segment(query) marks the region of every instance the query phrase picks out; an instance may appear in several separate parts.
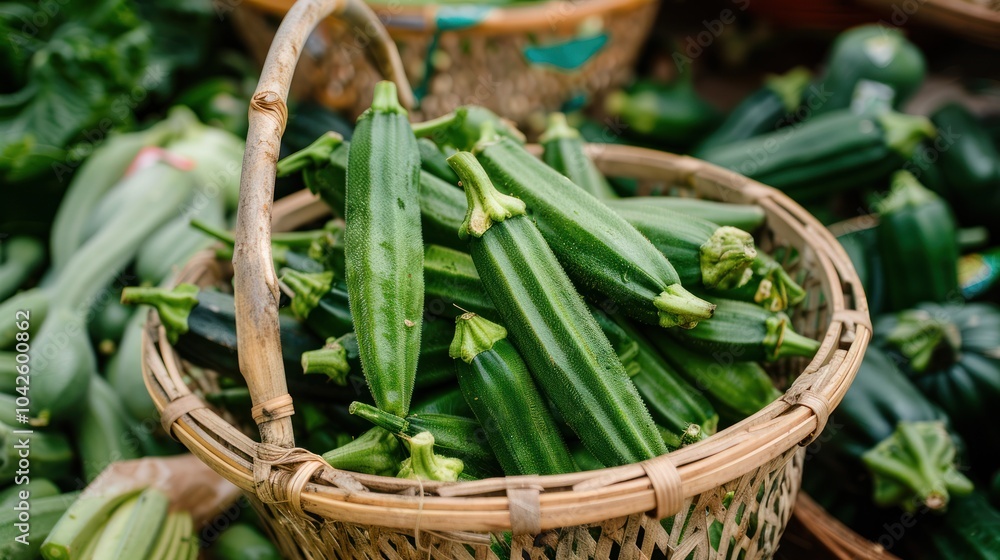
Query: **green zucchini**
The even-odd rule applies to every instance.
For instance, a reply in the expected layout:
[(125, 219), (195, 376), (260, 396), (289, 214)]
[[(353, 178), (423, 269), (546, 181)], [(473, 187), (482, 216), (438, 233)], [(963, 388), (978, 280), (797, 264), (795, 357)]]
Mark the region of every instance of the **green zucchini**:
[(461, 390), (484, 430), (491, 446), (506, 475), (555, 474), (576, 471), (573, 460), (559, 431), (522, 358), (507, 338), (507, 331), (502, 326), (471, 313), (465, 313), (456, 320), (455, 336), (451, 346), (451, 356), (456, 359), (457, 377)]
[(688, 441), (699, 441), (715, 433), (720, 418), (705, 396), (686, 381), (663, 359), (644, 335), (621, 317), (616, 317), (620, 326), (636, 343), (637, 353), (635, 360), (639, 367), (639, 372), (631, 378), (656, 423), (661, 429), (661, 433), (668, 448), (675, 449)]
[(543, 162), (568, 178), (575, 184), (595, 197), (603, 199), (618, 198), (617, 194), (583, 149), (583, 141), (578, 131), (570, 127), (562, 113), (552, 113), (549, 117), (548, 127), (539, 140), (543, 148)]
[(857, 115), (848, 110), (840, 110), (817, 116), (797, 126), (788, 127), (750, 139), (706, 151), (702, 156), (708, 162), (733, 170), (767, 185), (775, 187), (800, 200), (815, 199), (847, 189), (855, 189), (883, 179), (902, 166), (911, 157), (919, 142), (936, 134), (934, 127), (926, 117), (887, 112), (874, 116)]
[(40, 269), (46, 258), (45, 248), (41, 241), (33, 237), (25, 236), (15, 236), (3, 241), (0, 247), (2, 258), (0, 266), (0, 301), (4, 300), (19, 289), (28, 279)]
[(440, 414), (411, 414), (404, 418), (396, 416), (366, 404), (355, 401), (350, 408), (350, 412), (399, 437), (412, 437), (422, 432), (429, 432), (434, 436), (436, 448), (444, 455), (461, 459), (464, 464), (464, 474), (478, 479), (501, 475), (503, 472), (487, 442), (484, 428), (477, 420), (465, 417)]
[(404, 458), (403, 450), (394, 434), (380, 427), (376, 426), (363, 433), (349, 443), (323, 453), (322, 458), (335, 468), (360, 473), (384, 476), (394, 476), (399, 472), (400, 464)]
[[(0, 442), (4, 451), (0, 454), (0, 486), (24, 480), (29, 476), (60, 480), (67, 478), (72, 474), (75, 461), (75, 456), (69, 440), (65, 434), (59, 432), (45, 431), (19, 424), (9, 425), (5, 422), (0, 422)], [(30, 430), (29, 434), (15, 433), (21, 430)]]
[(683, 213), (661, 208), (656, 210), (619, 209), (615, 210), (650, 241), (669, 261), (676, 271), (681, 283), (688, 287), (702, 286), (709, 289), (727, 290), (740, 287), (748, 281), (752, 274), (750, 267), (757, 255), (752, 235), (742, 230), (728, 226), (722, 226)]
[[(156, 307), (169, 339), (174, 341), (174, 347), (182, 357), (196, 366), (211, 369), (232, 379), (242, 379), (239, 368), (234, 299), (232, 295), (210, 290), (201, 290), (191, 284), (182, 284), (173, 289), (129, 287), (123, 290), (122, 299), (124, 303), (149, 305)], [(303, 353), (321, 347), (323, 342), (296, 320), (279, 314), (282, 355), (286, 373), (301, 371), (301, 357)], [(293, 374), (286, 376), (289, 387), (294, 393), (346, 402), (356, 400), (366, 392), (364, 382), (345, 388), (325, 382), (317, 377)]]
[(992, 466), (993, 450), (1000, 446), (1000, 435), (994, 430), (984, 430), (983, 425), (991, 417), (995, 403), (1000, 402), (1000, 309), (988, 303), (954, 303), (938, 304), (926, 302), (901, 313), (879, 317), (875, 323), (875, 342), (892, 356), (903, 371), (928, 399), (944, 410), (960, 435), (968, 441), (977, 443), (969, 447), (969, 455), (975, 465)]
[(1000, 532), (996, 531), (1000, 524), (1000, 512), (989, 504), (982, 492), (976, 491), (966, 496), (956, 497), (949, 503), (948, 510), (939, 516), (921, 521), (921, 530), (915, 532), (914, 538), (903, 541), (913, 558), (952, 558), (966, 560), (993, 560), (1000, 557)]
[(281, 560), (282, 556), (268, 538), (261, 534), (256, 528), (249, 524), (241, 522), (232, 525), (222, 533), (211, 547), (211, 557), (217, 560)]
[(712, 222), (724, 226), (732, 226), (748, 232), (752, 232), (763, 224), (766, 218), (763, 208), (754, 204), (742, 204), (728, 203), (696, 198), (686, 198), (671, 196), (636, 196), (627, 198), (604, 200), (605, 204), (617, 211), (624, 210), (658, 212), (662, 209), (670, 210)]
[(142, 334), (147, 317), (147, 313), (136, 311), (130, 317), (120, 341), (117, 352), (109, 360), (105, 370), (107, 382), (120, 397), (121, 403), (133, 419), (141, 421), (158, 416), (157, 410), (146, 388), (142, 373)]
[(929, 162), (928, 168), (939, 170), (944, 184), (942, 194), (950, 203), (964, 224), (986, 225), (995, 233), (999, 231), (996, 225), (996, 216), (1000, 208), (1000, 196), (997, 191), (1000, 184), (1000, 150), (992, 141), (980, 118), (958, 103), (949, 103), (936, 110), (930, 118), (942, 133), (939, 140), (928, 152), (937, 156), (937, 162)]
[(735, 361), (733, 356), (723, 356), (717, 359), (688, 349), (678, 343), (665, 333), (647, 332), (648, 337), (666, 361), (695, 388), (703, 393), (718, 413), (723, 425), (729, 425), (742, 420), (763, 408), (782, 395), (765, 371), (758, 363), (750, 361)]
[(513, 141), (490, 132), (487, 128), (476, 150), (476, 157), (499, 191), (521, 198), (529, 207), (538, 229), (576, 285), (594, 300), (612, 302), (624, 313), (644, 322), (665, 327), (692, 326), (712, 316), (713, 305), (684, 290), (673, 266), (642, 234), (596, 198), (577, 196), (578, 186), (534, 157)]
[(921, 50), (906, 39), (898, 29), (889, 26), (872, 24), (858, 27), (845, 31), (835, 41), (827, 57), (824, 74), (818, 77), (805, 105), (815, 116), (860, 105), (864, 107), (861, 101), (865, 96), (864, 88), (874, 89), (881, 85), (888, 105), (898, 109), (920, 87), (927, 69)]
[(347, 226), (345, 234), (346, 285), (365, 377), (376, 404), (387, 412), (404, 416), (408, 411), (415, 381), (420, 345), (424, 296), (423, 269), (423, 245), (420, 221), (419, 192), (420, 161), (418, 149), (404, 109), (398, 103), (395, 83), (384, 81), (376, 85), (372, 107), (359, 117), (348, 158), (345, 215)]
[(803, 94), (809, 84), (810, 78), (810, 71), (803, 67), (795, 67), (783, 75), (766, 77), (763, 87), (748, 96), (729, 113), (720, 126), (700, 142), (693, 152), (696, 156), (715, 148), (751, 138), (775, 130), (784, 122), (790, 123), (803, 98)]
[(752, 275), (747, 283), (741, 287), (720, 292), (721, 297), (759, 304), (765, 309), (774, 312), (784, 311), (801, 303), (805, 298), (806, 292), (785, 270), (771, 255), (758, 251), (757, 255), (749, 269)]
[[(22, 524), (19, 518), (20, 511), (12, 507), (0, 509), (0, 556), (6, 560), (34, 560), (39, 557), (39, 549), (55, 527), (62, 519), (65, 513), (77, 499), (81, 492), (74, 492), (51, 496), (34, 498), (30, 502), (30, 523)], [(17, 539), (24, 539), (25, 543)]]
[(686, 71), (671, 83), (663, 84), (647, 81), (640, 81), (625, 91), (614, 92), (607, 97), (605, 107), (607, 113), (620, 119), (626, 127), (626, 131), (642, 138), (665, 143), (672, 148), (686, 149), (695, 144), (717, 125), (721, 116), (718, 110), (701, 97), (693, 86), (692, 72)]
[(717, 307), (715, 315), (711, 321), (706, 321), (691, 329), (675, 329), (669, 332), (683, 345), (713, 358), (746, 361), (774, 361), (780, 358), (793, 356), (812, 357), (819, 348), (820, 343), (795, 332), (787, 315), (768, 311), (754, 304), (719, 298), (714, 298)]
[(447, 163), (446, 157), (434, 142), (427, 138), (420, 138), (417, 142), (421, 160), (421, 166), (422, 170), (454, 186), (458, 185), (458, 177)]
[(893, 175), (892, 190), (879, 206), (880, 221), (877, 227), (878, 250), (882, 261), (889, 307), (893, 310), (906, 309), (922, 301), (942, 302), (960, 296), (957, 274), (959, 252), (955, 233), (956, 227), (949, 208), (941, 198), (921, 185), (909, 172), (901, 171)]
[(429, 432), (421, 432), (413, 436), (403, 438), (408, 449), (409, 455), (401, 464), (397, 477), (410, 479), (423, 480), (453, 482), (457, 481), (462, 473), (464, 465), (461, 459), (439, 455), (434, 452), (434, 436)]
[(649, 414), (613, 349), (531, 219), (524, 215), (524, 203), (498, 192), (473, 154), (461, 152), (448, 159), (462, 180), (469, 203), (468, 216), (459, 234), (470, 243), (472, 256), (486, 291), (495, 302), (513, 341), (545, 395), (554, 402), (562, 416), (591, 452), (609, 466), (638, 462), (663, 454), (666, 449)]

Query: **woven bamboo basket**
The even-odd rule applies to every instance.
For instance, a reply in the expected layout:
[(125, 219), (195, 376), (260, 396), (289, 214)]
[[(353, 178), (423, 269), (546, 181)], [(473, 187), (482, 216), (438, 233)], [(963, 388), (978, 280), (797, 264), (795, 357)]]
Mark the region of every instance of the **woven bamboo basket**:
[(901, 2), (897, 0), (860, 0), (860, 2), (878, 10), (883, 16), (882, 20), (888, 24), (899, 27), (915, 22), (945, 29), (959, 36), (993, 48), (1000, 48), (1000, 11), (970, 0), (907, 0)]
[[(285, 102), (293, 70), (310, 30), (332, 12), (360, 28), (380, 29), (372, 11), (359, 1), (303, 0), (290, 9), (273, 43), (251, 106), (232, 267), (207, 252), (193, 259), (175, 280), (234, 289), (240, 366), (254, 404), (251, 413), (261, 436), (258, 442), (235, 425), (232, 411), (212, 409), (200, 395), (213, 377), (188, 366), (171, 346), (155, 312), (151, 312), (143, 336), (143, 375), (166, 430), (207, 464), (243, 490), (287, 558), (492, 559), (491, 534), (512, 533), (510, 557), (523, 558), (741, 558), (755, 560), (772, 557), (793, 508), (801, 479), (803, 447), (816, 437), (850, 385), (872, 333), (864, 293), (847, 256), (822, 224), (780, 192), (693, 158), (625, 146), (589, 146), (590, 153), (604, 173), (639, 179), (641, 190), (673, 190), (680, 194), (762, 206), (768, 221), (757, 237), (761, 248), (789, 247), (788, 270), (801, 275), (809, 296), (792, 317), (798, 331), (822, 341), (813, 360), (786, 361), (775, 371), (776, 377), (792, 381), (783, 397), (750, 417), (705, 440), (639, 464), (554, 476), (519, 476), (458, 483), (420, 482), (336, 471), (315, 454), (295, 447), (290, 416), (295, 412), (284, 375), (278, 329), (279, 289), (270, 251), (270, 231), (296, 228), (321, 218), (328, 210), (305, 191), (273, 204), (275, 166), (286, 115)], [(396, 81), (403, 104), (412, 102), (399, 59), (386, 33), (378, 31), (368, 46), (385, 73)], [(658, 522), (679, 513), (676, 524)]]
[(809, 557), (817, 560), (829, 558), (836, 560), (900, 560), (897, 556), (893, 555), (882, 546), (864, 538), (835, 518), (804, 493), (799, 493), (792, 523), (788, 531), (793, 534), (803, 557)]
[[(544, 126), (544, 119), (531, 118), (570, 106), (579, 106), (626, 82), (655, 19), (656, 0), (551, 0), (532, 4), (489, 9), (471, 1), (462, 6), (407, 5), (399, 2), (370, 2), (399, 48), (405, 69), (420, 100), (420, 107), (412, 113), (415, 119), (433, 118), (466, 103), (485, 106), (532, 131), (532, 125)], [(383, 78), (375, 65), (366, 58), (350, 27), (335, 18), (325, 21), (310, 38), (296, 74), (296, 97), (310, 98), (355, 117), (370, 105), (374, 83)], [(233, 11), (237, 29), (258, 60), (263, 61), (276, 29), (272, 16), (285, 14), (294, 0), (247, 0)]]

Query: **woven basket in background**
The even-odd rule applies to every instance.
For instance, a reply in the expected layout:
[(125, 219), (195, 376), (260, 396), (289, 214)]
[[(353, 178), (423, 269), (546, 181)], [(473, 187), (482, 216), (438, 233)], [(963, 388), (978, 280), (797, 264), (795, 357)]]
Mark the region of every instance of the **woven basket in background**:
[[(530, 133), (544, 127), (544, 113), (582, 105), (627, 82), (656, 15), (656, 0), (552, 0), (509, 7), (488, 8), (474, 5), (449, 6), (384, 4), (371, 3), (374, 10), (389, 31), (402, 57), (405, 72), (421, 103), (412, 116), (418, 120), (439, 116), (462, 104), (480, 104), (516, 122)], [(297, 97), (310, 98), (341, 111), (353, 119), (370, 105), (374, 84), (383, 78), (366, 54), (353, 29), (340, 20), (331, 18), (323, 22), (307, 41), (292, 88)], [(275, 17), (286, 13), (293, 0), (245, 0), (232, 14), (238, 31), (260, 63), (264, 60), (278, 24)]]

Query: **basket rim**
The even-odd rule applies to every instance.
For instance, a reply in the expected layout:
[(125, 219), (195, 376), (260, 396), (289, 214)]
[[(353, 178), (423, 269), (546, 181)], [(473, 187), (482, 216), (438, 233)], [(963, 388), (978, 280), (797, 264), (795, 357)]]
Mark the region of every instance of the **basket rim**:
[[(384, 1), (368, 3), (391, 34), (421, 34), (444, 31), (462, 34), (474, 33), (480, 35), (513, 34), (537, 31), (543, 28), (555, 31), (574, 27), (586, 19), (596, 15), (637, 9), (645, 5), (656, 4), (659, 0), (548, 0), (524, 5), (494, 6), (481, 7), (487, 10), (486, 15), (476, 23), (466, 26), (441, 28), (438, 18), (441, 6), (430, 4), (402, 5)], [(295, 0), (246, 0), (247, 5), (275, 15), (284, 15)], [(472, 0), (468, 3), (443, 7), (457, 12), (469, 6), (480, 8)]]
[[(690, 498), (751, 471), (812, 440), (823, 427), (826, 417), (839, 403), (853, 379), (872, 334), (867, 304), (860, 280), (844, 250), (824, 226), (780, 191), (694, 158), (628, 146), (590, 144), (586, 148), (604, 172), (659, 178), (694, 188), (700, 195), (728, 201), (760, 204), (768, 214), (767, 228), (785, 228), (786, 241), (812, 252), (830, 316), (819, 350), (785, 394), (757, 413), (707, 439), (643, 463), (561, 475), (503, 477), (472, 482), (428, 483), (350, 473), (312, 464), (314, 472), (303, 474), (273, 457), (276, 448), (252, 441), (201, 402), (191, 404), (191, 391), (183, 382), (183, 366), (166, 338), (155, 311), (151, 311), (143, 335), (143, 378), (158, 410), (173, 421), (170, 432), (204, 462), (248, 493), (264, 493), (255, 482), (255, 467), (275, 468), (268, 474), (276, 502), (291, 500), (294, 512), (308, 512), (338, 520), (406, 529), (418, 527), (428, 530), (498, 531), (511, 530), (510, 489), (538, 489), (537, 512), (540, 529), (584, 524), (658, 509), (664, 490)], [(298, 205), (292, 221), (318, 217), (324, 206), (306, 190), (275, 203), (279, 207)], [(215, 264), (210, 251), (193, 258), (175, 281), (195, 281)], [(182, 414), (164, 409), (183, 398), (189, 402)], [(663, 487), (662, 473), (678, 476)], [(288, 491), (291, 478), (299, 481)], [(456, 519), (456, 510), (467, 514)], [(277, 221), (275, 227), (290, 226)]]

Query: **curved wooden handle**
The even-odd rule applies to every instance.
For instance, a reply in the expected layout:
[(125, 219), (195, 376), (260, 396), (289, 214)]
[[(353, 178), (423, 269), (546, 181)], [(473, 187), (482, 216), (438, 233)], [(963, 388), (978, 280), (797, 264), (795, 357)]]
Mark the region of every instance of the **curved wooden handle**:
[(235, 300), (240, 369), (247, 382), (263, 442), (288, 447), (294, 445), (287, 390), (280, 345), (278, 315), (279, 288), (271, 254), (271, 220), (275, 175), (281, 137), (287, 121), (287, 97), (294, 70), (307, 37), (321, 20), (332, 15), (346, 20), (357, 33), (385, 76), (396, 83), (401, 102), (406, 107), (412, 107), (413, 95), (404, 74), (398, 52), (382, 24), (362, 0), (299, 0), (289, 11), (279, 27), (269, 51), (249, 111), (249, 129), (243, 162), (233, 259)]

